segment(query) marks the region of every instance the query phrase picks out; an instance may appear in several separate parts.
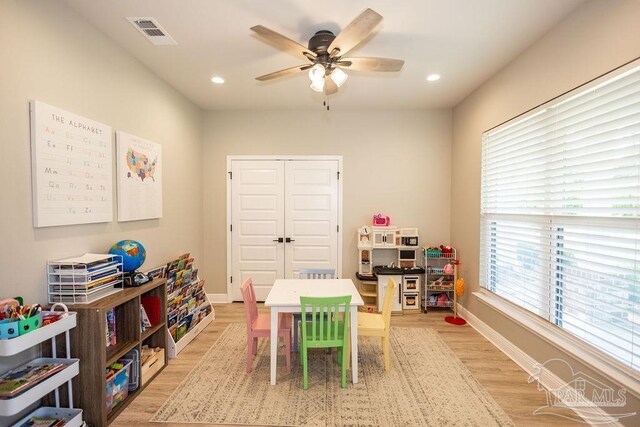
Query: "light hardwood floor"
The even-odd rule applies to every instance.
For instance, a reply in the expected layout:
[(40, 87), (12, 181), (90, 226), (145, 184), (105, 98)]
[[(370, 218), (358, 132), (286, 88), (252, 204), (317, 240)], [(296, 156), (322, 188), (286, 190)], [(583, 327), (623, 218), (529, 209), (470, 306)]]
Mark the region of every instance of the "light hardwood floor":
[[(527, 384), (528, 375), (504, 354), (468, 325), (456, 326), (444, 322), (443, 318), (451, 312), (434, 310), (426, 314), (421, 313), (393, 316), (391, 325), (402, 327), (418, 327), (433, 328), (455, 353), (474, 376), (518, 426), (555, 426), (584, 425), (570, 421), (562, 417), (547, 415), (532, 415), (535, 409), (546, 404), (545, 393), (537, 390), (536, 384)], [(147, 422), (216, 340), (229, 323), (244, 323), (244, 309), (241, 303), (214, 305), (216, 312), (216, 320), (211, 324), (175, 359), (171, 359), (169, 365), (110, 425), (120, 427), (152, 426), (179, 427), (185, 424), (160, 424)], [(260, 306), (261, 312), (269, 312), (266, 308)], [(244, 358), (244, 354), (235, 356)]]

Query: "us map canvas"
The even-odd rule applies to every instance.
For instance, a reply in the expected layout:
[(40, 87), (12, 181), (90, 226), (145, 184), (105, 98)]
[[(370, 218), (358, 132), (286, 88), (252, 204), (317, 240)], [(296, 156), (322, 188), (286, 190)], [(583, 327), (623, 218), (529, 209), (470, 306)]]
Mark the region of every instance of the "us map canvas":
[(118, 221), (128, 221), (158, 218), (162, 218), (162, 176), (161, 145), (119, 130), (116, 134), (117, 142), (117, 179), (118, 201)]
[(111, 127), (95, 121), (44, 103), (39, 101), (30, 101), (33, 204), (33, 227), (42, 227), (103, 222), (109, 222), (113, 220), (112, 179), (113, 175), (112, 162), (113, 151)]

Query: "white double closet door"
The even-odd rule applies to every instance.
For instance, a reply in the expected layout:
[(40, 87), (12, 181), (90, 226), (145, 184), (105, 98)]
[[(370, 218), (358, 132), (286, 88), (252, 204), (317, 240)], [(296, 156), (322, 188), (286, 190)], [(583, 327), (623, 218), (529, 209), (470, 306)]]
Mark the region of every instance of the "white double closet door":
[(258, 301), (266, 299), (274, 281), (279, 278), (295, 278), (300, 268), (330, 268), (338, 270), (339, 218), (339, 160), (241, 160), (231, 159), (231, 225), (230, 230), (231, 286), (232, 300), (242, 301), (240, 286), (247, 277), (252, 278)]

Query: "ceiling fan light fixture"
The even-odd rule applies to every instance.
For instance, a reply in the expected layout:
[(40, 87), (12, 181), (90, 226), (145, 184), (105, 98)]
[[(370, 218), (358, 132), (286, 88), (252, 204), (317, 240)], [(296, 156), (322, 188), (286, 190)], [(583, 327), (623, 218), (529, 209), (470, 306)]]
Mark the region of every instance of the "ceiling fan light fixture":
[(348, 76), (348, 74), (343, 71), (343, 70), (339, 68), (335, 68), (331, 73), (331, 78), (335, 84), (339, 87), (341, 87), (343, 83), (347, 80)]
[(312, 82), (310, 86), (311, 89), (317, 92), (323, 92), (324, 90), (324, 79), (320, 79), (322, 80), (312, 80)]
[(312, 82), (324, 81), (325, 73), (325, 68), (323, 65), (319, 64), (315, 64), (314, 66), (309, 69), (309, 74), (308, 72), (309, 77)]

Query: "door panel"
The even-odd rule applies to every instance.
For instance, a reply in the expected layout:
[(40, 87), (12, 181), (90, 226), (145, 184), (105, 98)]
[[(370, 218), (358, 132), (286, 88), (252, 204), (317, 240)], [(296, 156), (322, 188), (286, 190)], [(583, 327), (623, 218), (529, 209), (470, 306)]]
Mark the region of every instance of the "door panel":
[(339, 162), (331, 160), (311, 161), (285, 161), (285, 229), (286, 237), (290, 237), (293, 241), (285, 245), (285, 278), (296, 278), (299, 268), (330, 268), (337, 269), (338, 182), (337, 175)]
[(231, 249), (233, 286), (233, 300), (241, 301), (240, 285), (248, 277), (252, 277), (257, 299), (261, 300), (265, 299), (275, 279), (284, 275), (284, 244), (272, 241), (284, 236), (284, 225), (282, 220), (284, 213), (284, 166), (282, 162), (274, 161), (246, 161), (232, 161), (231, 199), (232, 223), (233, 228)]
[(312, 237), (325, 236), (329, 234), (331, 227), (331, 222), (327, 220), (300, 220), (298, 221), (293, 221), (292, 228), (293, 226), (292, 233), (295, 235), (301, 237)]
[(277, 234), (278, 230), (278, 221), (274, 220), (266, 221), (257, 221), (245, 220), (239, 224), (240, 229), (239, 231), (243, 236), (248, 237), (257, 237), (272, 236)]
[[(314, 246), (292, 245), (286, 249), (291, 251), (291, 257), (294, 263), (302, 263), (307, 264), (322, 263), (330, 257), (332, 252), (330, 246)], [(297, 277), (297, 271), (295, 273)]]
[(300, 212), (307, 211), (311, 213), (318, 212), (313, 216), (324, 217), (326, 212), (330, 212), (332, 205), (332, 198), (330, 194), (308, 195), (295, 194), (292, 198), (292, 209)]

